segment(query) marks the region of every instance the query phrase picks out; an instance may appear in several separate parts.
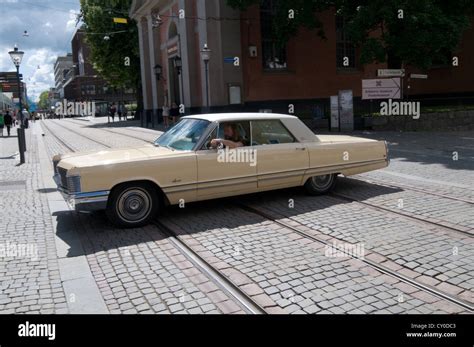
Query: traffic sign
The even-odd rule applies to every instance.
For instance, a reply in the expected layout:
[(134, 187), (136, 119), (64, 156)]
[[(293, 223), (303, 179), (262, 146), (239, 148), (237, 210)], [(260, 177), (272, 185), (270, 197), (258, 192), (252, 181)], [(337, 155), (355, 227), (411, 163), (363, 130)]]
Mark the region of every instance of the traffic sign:
[(379, 69), (378, 72), (378, 77), (404, 77), (405, 75), (405, 70), (403, 69)]
[(114, 17), (116, 18), (113, 18), (114, 23), (121, 24), (127, 24), (128, 22), (126, 18), (120, 18)]
[(411, 73), (410, 78), (415, 79), (427, 79), (428, 77), (428, 75), (424, 74), (412, 74)]
[(391, 78), (389, 79), (376, 79), (362, 80), (362, 100), (381, 99), (400, 99), (401, 83), (401, 78)]

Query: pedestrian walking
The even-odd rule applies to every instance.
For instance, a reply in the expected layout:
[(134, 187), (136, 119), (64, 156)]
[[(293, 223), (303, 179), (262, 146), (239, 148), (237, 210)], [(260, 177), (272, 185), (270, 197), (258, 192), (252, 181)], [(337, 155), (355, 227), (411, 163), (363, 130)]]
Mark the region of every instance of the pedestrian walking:
[(1, 137), (3, 137), (4, 121), (4, 117), (3, 113), (0, 113), (0, 129)]
[(174, 125), (175, 124), (176, 124), (180, 115), (179, 109), (176, 103), (174, 102), (173, 101), (170, 111), (170, 116), (172, 117)]
[(170, 109), (166, 102), (162, 108), (162, 112), (163, 122), (166, 130), (167, 129), (169, 128), (169, 123)]
[(25, 109), (23, 109), (22, 113), (21, 122), (23, 123), (21, 123), (25, 129), (28, 129), (29, 125), (29, 120), (30, 116), (29, 112)]
[(115, 114), (117, 109), (115, 105), (115, 103), (113, 103), (110, 108), (110, 115), (112, 119), (112, 122), (114, 122)]
[[(5, 115), (4, 118), (4, 123), (7, 129), (7, 134), (9, 138), (10, 135), (11, 128), (13, 121), (13, 119), (8, 110), (7, 110)], [(2, 129), (2, 133), (3, 135), (3, 131)]]
[[(127, 110), (124, 103), (119, 103), (118, 108), (117, 108), (119, 116), (119, 120), (125, 120), (126, 122), (127, 118)], [(122, 118), (123, 116), (123, 119)]]

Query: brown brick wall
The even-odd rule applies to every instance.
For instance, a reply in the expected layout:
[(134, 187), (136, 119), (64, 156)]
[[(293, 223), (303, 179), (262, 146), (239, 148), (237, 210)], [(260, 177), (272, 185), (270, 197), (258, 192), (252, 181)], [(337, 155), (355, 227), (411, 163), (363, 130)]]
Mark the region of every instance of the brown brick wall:
[[(262, 50), (259, 17), (259, 6), (254, 6), (242, 14), (242, 18), (250, 18), (250, 21), (241, 21), (244, 76), (245, 86), (243, 94), (245, 102), (272, 100), (285, 100), (319, 98), (327, 98), (343, 89), (352, 89), (356, 97), (361, 95), (361, 79), (368, 78), (376, 78), (377, 69), (386, 68), (386, 64), (371, 64), (350, 72), (336, 71), (336, 39), (334, 11), (328, 11), (318, 15), (324, 25), (327, 40), (320, 39), (316, 33), (305, 30), (301, 30), (297, 37), (291, 39), (288, 45), (288, 71), (282, 72), (268, 72), (263, 70), (262, 61)], [(467, 62), (474, 62), (474, 29), (465, 33), (458, 55), (460, 59), (460, 66), (456, 68), (451, 67), (434, 69), (428, 72), (430, 80), (417, 80), (412, 82), (411, 94), (455, 93), (474, 92), (474, 65)], [(248, 52), (248, 45), (256, 45), (258, 50), (258, 58), (250, 58)]]

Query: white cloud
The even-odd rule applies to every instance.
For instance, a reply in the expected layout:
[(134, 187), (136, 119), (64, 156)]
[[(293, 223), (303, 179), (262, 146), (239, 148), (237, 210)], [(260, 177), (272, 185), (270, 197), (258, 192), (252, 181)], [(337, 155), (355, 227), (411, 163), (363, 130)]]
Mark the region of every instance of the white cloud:
[(69, 13), (69, 19), (66, 24), (66, 30), (67, 32), (71, 32), (75, 30), (77, 21), (77, 18), (78, 12), (73, 10), (70, 10)]
[[(52, 0), (34, 1), (29, 4), (14, 0), (0, 0), (2, 11), (2, 22), (0, 26), (0, 71), (15, 71), (15, 68), (9, 57), (8, 53), (17, 43), (19, 48), (25, 52), (24, 58), (19, 71), (23, 74), (23, 80), (27, 85), (28, 97), (33, 100), (37, 100), (41, 92), (54, 86), (54, 63), (58, 56), (62, 56), (71, 51), (71, 42), (72, 34), (76, 28), (76, 16), (79, 12), (80, 5), (78, 0), (71, 0), (64, 2)], [(22, 35), (25, 29), (29, 34), (28, 38)], [(73, 2), (78, 3), (75, 7)]]

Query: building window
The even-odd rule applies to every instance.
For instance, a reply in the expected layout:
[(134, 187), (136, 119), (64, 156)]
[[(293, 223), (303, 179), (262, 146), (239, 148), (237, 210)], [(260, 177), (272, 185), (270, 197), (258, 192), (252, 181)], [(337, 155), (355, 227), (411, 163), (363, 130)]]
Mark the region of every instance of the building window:
[(95, 85), (81, 85), (81, 95), (85, 96), (88, 95), (94, 95), (96, 94), (96, 90)]
[(356, 69), (356, 61), (355, 46), (352, 41), (346, 30), (346, 22), (344, 17), (340, 16), (336, 16), (336, 51), (337, 69)]
[(276, 0), (262, 0), (260, 10), (261, 26), (262, 48), (262, 60), (264, 69), (273, 70), (281, 70), (287, 68), (287, 50), (286, 46), (281, 47), (277, 43), (274, 37), (273, 28), (273, 18), (275, 18), (276, 10)]

